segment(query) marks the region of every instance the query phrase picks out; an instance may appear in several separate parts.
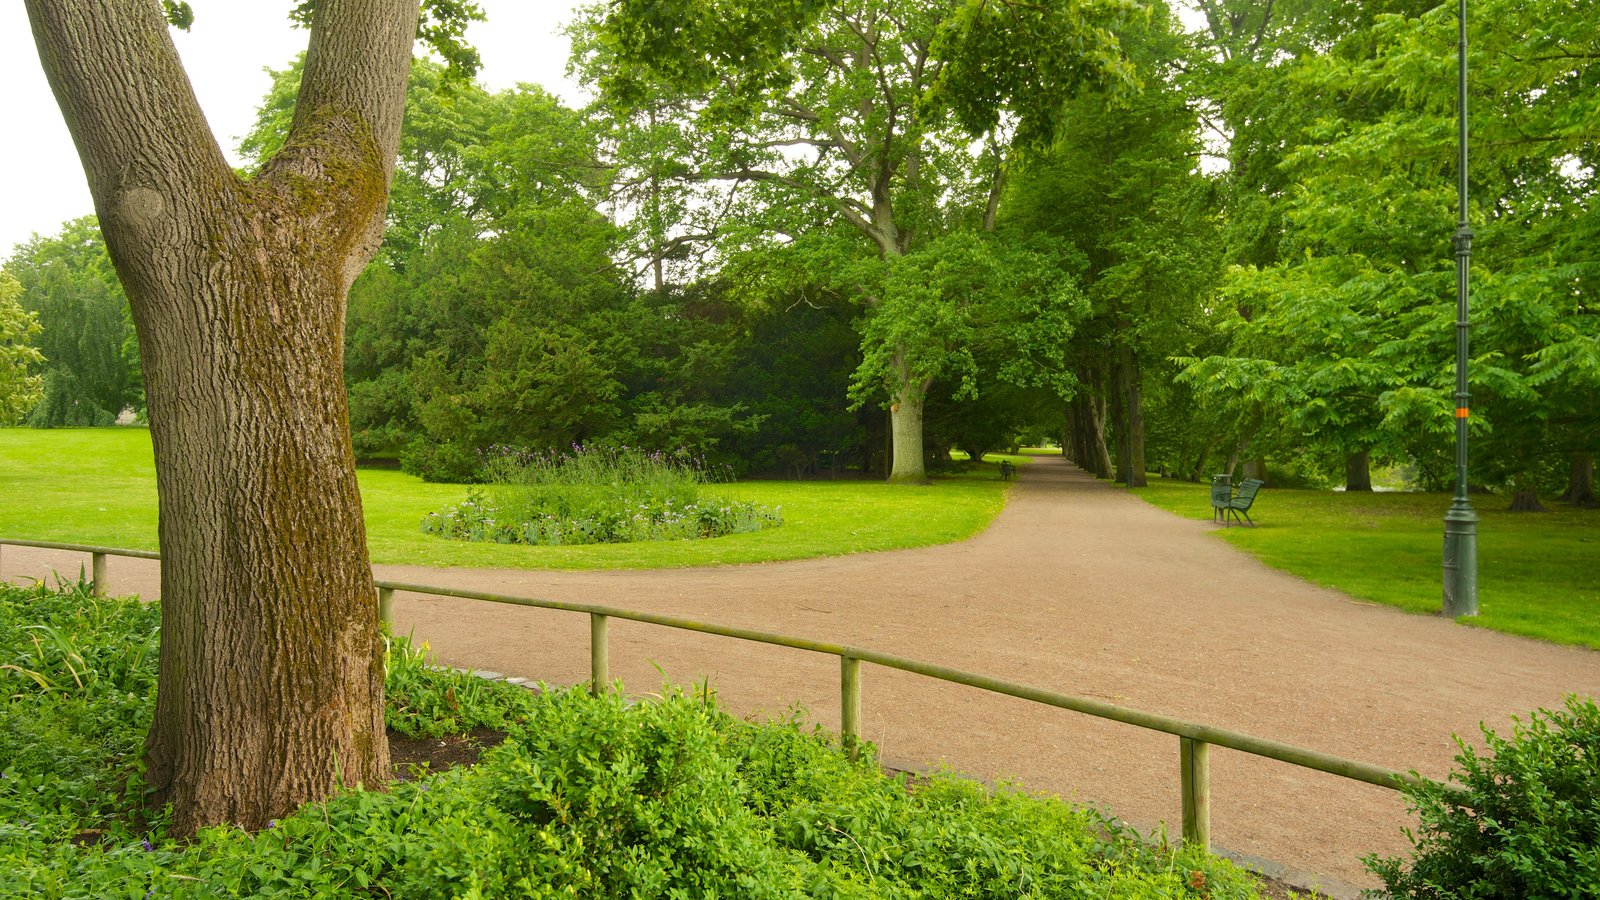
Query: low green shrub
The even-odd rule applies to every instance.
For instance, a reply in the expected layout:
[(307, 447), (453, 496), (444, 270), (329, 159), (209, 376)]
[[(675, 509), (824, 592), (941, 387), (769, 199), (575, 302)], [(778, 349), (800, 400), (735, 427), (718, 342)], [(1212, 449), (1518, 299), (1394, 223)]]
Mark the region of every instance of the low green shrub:
[(782, 524), (781, 510), (713, 496), (705, 488), (715, 480), (712, 473), (694, 460), (627, 448), (598, 448), (575, 446), (569, 454), (538, 453), (512, 448), (494, 448), (482, 464), (490, 485), (484, 490), (470, 492), (464, 502), (424, 518), (423, 532), (461, 540), (555, 546), (562, 545), (709, 538), (757, 531)]
[(1438, 785), (1407, 789), (1410, 804), (1420, 819), (1419, 830), (1407, 833), (1414, 846), (1411, 859), (1368, 857), (1363, 861), (1384, 883), (1389, 895), (1420, 900), (1470, 900), (1595, 897), (1600, 890), (1600, 711), (1593, 699), (1569, 696), (1562, 711), (1539, 710), (1515, 724), (1509, 739), (1484, 726), (1485, 753), (1458, 739), (1457, 769), (1449, 779), (1466, 790), (1458, 794)]
[(449, 734), (487, 726), (508, 735), (472, 767), (425, 775), (382, 792), (354, 790), (305, 808), (255, 834), (220, 825), (182, 843), (167, 836), (163, 814), (142, 814), (143, 787), (137, 761), (154, 698), (155, 658), (148, 646), (157, 611), (127, 600), (95, 600), (81, 584), (66, 592), (0, 587), (0, 689), (0, 734), (0, 897), (79, 898), (381, 897), (386, 898), (918, 898), (1254, 898), (1251, 878), (1199, 850), (1148, 844), (1090, 811), (945, 775), (910, 785), (878, 771), (870, 747), (854, 761), (829, 736), (797, 720), (762, 726), (728, 716), (709, 695), (671, 690), (636, 704), (613, 692), (595, 698), (582, 689), (532, 691), (430, 666), (423, 650), (394, 638), (387, 651), (389, 724), (410, 734)]

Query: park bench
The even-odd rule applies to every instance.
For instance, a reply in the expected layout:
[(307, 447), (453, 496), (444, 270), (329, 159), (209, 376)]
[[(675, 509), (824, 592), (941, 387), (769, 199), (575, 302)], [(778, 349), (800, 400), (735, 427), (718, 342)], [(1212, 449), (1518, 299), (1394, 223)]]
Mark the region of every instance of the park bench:
[(1250, 526), (1254, 528), (1254, 523), (1249, 514), (1249, 510), (1264, 483), (1261, 479), (1247, 478), (1241, 484), (1237, 493), (1229, 497), (1222, 497), (1223, 503), (1218, 506), (1218, 486), (1213, 484), (1213, 505), (1227, 527), (1229, 515), (1237, 523), (1241, 512)]
[(1002, 460), (999, 464), (999, 469), (1001, 480), (1009, 481), (1014, 479), (1016, 472), (1016, 467), (1010, 460)]

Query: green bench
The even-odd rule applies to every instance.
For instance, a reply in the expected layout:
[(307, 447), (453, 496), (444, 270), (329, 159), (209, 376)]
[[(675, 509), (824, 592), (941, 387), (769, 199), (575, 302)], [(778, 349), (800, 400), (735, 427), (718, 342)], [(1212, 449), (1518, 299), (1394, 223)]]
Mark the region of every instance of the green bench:
[(1264, 483), (1263, 479), (1247, 478), (1240, 484), (1238, 492), (1231, 495), (1219, 494), (1219, 488), (1227, 488), (1226, 484), (1213, 484), (1212, 503), (1216, 516), (1220, 517), (1226, 528), (1230, 516), (1234, 522), (1240, 522), (1240, 514), (1251, 528), (1255, 525), (1248, 512)]

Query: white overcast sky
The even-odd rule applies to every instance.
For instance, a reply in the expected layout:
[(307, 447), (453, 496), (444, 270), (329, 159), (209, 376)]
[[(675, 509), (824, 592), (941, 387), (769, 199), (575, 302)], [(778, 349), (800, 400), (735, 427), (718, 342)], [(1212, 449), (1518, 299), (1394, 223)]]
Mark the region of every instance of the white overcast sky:
[[(0, 203), (0, 260), (10, 256), (15, 244), (28, 240), (34, 233), (55, 234), (66, 220), (94, 212), (75, 150), (41, 69), (21, 1), (0, 0), (0, 83), (7, 85), (0, 97), (0, 173), (5, 173)], [(283, 68), (305, 45), (308, 33), (289, 26), (290, 0), (191, 0), (196, 19), (190, 33), (174, 32), (176, 42), (203, 109), (221, 146), (232, 158), (237, 139), (247, 131), (270, 82), (264, 67)], [(559, 30), (570, 18), (578, 0), (479, 0), (489, 21), (472, 25), (467, 38), (480, 50), (484, 66), (479, 78), (492, 89), (508, 88), (519, 82), (536, 83), (571, 102), (579, 102), (578, 89), (564, 78), (569, 43)]]

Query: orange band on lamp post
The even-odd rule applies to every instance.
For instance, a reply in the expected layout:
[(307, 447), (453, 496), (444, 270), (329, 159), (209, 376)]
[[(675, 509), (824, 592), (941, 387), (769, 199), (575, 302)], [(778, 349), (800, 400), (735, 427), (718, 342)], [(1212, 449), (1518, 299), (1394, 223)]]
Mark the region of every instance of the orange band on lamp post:
[(1465, 419), (1469, 418), (1470, 412), (1468, 408), (1456, 408), (1456, 418), (1461, 419)]

